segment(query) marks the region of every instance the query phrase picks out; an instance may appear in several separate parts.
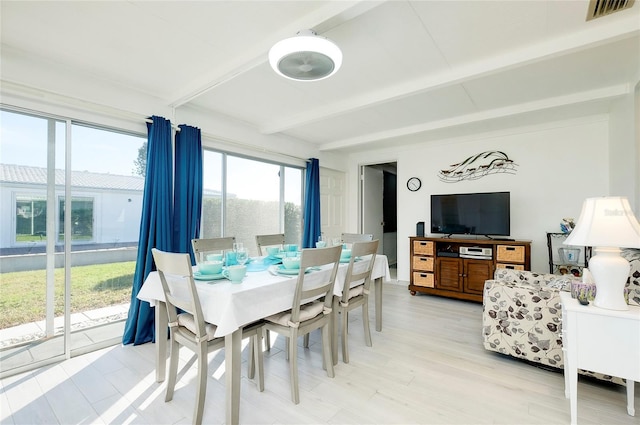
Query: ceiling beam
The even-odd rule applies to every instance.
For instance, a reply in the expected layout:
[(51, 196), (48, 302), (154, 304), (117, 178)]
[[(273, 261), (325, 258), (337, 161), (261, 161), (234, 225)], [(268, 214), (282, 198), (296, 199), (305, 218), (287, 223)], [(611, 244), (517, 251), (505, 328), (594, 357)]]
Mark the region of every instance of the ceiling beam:
[(634, 88), (629, 84), (624, 84), (574, 94), (525, 103), (468, 114), (426, 123), (361, 135), (324, 144), (320, 146), (320, 151), (328, 151), (355, 147), (394, 138), (409, 136), (415, 134), (438, 130), (505, 117), (569, 106), (610, 100), (633, 93)]
[(470, 81), (483, 77), (554, 58), (628, 38), (640, 36), (640, 25), (635, 16), (629, 16), (627, 19), (588, 29), (570, 36), (565, 36), (533, 45), (527, 48), (495, 56), (441, 73), (386, 87), (341, 101), (323, 105), (314, 109), (263, 125), (259, 130), (266, 135), (281, 132), (360, 110), (376, 105)]

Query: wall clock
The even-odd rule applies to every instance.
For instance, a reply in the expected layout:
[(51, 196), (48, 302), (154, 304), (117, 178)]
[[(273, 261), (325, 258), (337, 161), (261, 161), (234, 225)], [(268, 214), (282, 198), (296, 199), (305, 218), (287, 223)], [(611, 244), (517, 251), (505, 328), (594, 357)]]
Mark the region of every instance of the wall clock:
[(412, 177), (408, 179), (407, 184), (407, 188), (411, 191), (415, 192), (421, 188), (421, 180), (416, 177)]

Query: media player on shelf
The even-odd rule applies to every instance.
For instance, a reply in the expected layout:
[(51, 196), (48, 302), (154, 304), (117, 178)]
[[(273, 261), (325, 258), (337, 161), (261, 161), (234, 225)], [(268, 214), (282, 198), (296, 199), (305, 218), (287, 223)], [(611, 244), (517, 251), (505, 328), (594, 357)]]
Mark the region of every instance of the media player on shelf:
[(492, 247), (470, 247), (460, 246), (460, 256), (466, 258), (479, 258), (484, 259), (492, 257)]

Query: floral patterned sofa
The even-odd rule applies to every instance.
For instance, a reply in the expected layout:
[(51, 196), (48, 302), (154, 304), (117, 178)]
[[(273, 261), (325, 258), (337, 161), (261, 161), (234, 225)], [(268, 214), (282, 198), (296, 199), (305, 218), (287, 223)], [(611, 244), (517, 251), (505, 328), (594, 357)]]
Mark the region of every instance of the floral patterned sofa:
[[(534, 273), (529, 271), (520, 271), (508, 269), (496, 269), (493, 280), (485, 281), (483, 300), (483, 323), (482, 332), (485, 349), (494, 351), (556, 368), (563, 368), (563, 357), (561, 333), (562, 321), (559, 291), (570, 291), (572, 276)], [(627, 284), (630, 305), (640, 305), (640, 249), (623, 249), (622, 256), (632, 264)], [(622, 384), (623, 382), (620, 378), (584, 371), (579, 371), (584, 374)]]

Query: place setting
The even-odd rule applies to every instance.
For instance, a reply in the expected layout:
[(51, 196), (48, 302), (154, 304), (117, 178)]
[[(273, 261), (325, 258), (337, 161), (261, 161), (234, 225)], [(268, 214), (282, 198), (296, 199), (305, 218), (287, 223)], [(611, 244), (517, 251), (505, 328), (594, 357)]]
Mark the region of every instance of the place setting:
[[(269, 266), (269, 271), (272, 275), (276, 275), (295, 276), (299, 274), (301, 257), (299, 256), (289, 256), (282, 258), (282, 264), (277, 264)], [(320, 270), (320, 267), (310, 267), (305, 270), (305, 273), (309, 273), (313, 271)]]
[[(234, 243), (233, 248), (220, 253), (213, 253), (206, 255), (206, 260), (198, 263), (197, 270), (193, 273), (194, 279), (202, 281), (214, 281), (226, 279), (234, 283), (241, 283), (249, 268), (246, 264), (250, 261), (248, 252), (242, 243)], [(260, 268), (253, 266), (254, 271)]]
[(220, 260), (210, 259), (212, 260), (207, 259), (206, 261), (200, 262), (197, 266), (197, 270), (193, 272), (194, 279), (202, 281), (211, 281), (223, 279), (226, 277), (223, 274), (223, 262)]
[(265, 262), (269, 262), (271, 264), (280, 264), (284, 257), (291, 256), (299, 256), (300, 252), (297, 244), (285, 244), (281, 247), (277, 246), (272, 246), (266, 247), (267, 256), (265, 258)]

